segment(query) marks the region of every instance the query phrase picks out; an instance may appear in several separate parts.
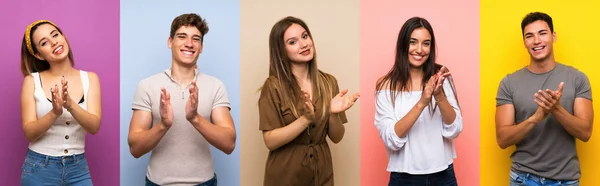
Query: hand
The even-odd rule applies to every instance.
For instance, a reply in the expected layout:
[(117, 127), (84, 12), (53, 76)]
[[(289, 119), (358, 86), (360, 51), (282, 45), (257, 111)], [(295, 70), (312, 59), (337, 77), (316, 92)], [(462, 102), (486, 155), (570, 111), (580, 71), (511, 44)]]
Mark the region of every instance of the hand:
[(360, 95), (361, 94), (357, 93), (350, 95), (346, 95), (348, 91), (347, 89), (343, 90), (332, 99), (330, 105), (330, 112), (334, 114), (339, 113), (345, 111), (351, 107), (356, 101), (360, 96)]
[(172, 126), (173, 120), (173, 112), (172, 107), (170, 103), (170, 96), (169, 92), (167, 92), (165, 88), (161, 88), (160, 104), (159, 111), (160, 109), (161, 123), (162, 123), (164, 127), (169, 128)]
[(548, 116), (548, 112), (544, 111), (545, 110), (541, 107), (538, 107), (538, 108), (535, 113), (531, 116), (529, 117), (530, 121), (531, 121), (536, 124), (543, 120)]
[(543, 108), (545, 112), (550, 112), (561, 106), (560, 104), (560, 100), (561, 98), (564, 85), (564, 82), (561, 82), (558, 87), (558, 90), (554, 91), (550, 90), (551, 89), (546, 89), (546, 91), (539, 90), (538, 92), (534, 94), (535, 98), (534, 100), (539, 107)]
[(195, 81), (194, 80), (189, 88), (189, 91), (190, 95), (188, 101), (187, 101), (185, 110), (186, 112), (186, 118), (188, 121), (194, 119), (198, 114), (197, 110), (198, 106), (198, 88)]
[(444, 66), (435, 74), (434, 82), (435, 80), (435, 87), (433, 91), (433, 95), (437, 97), (438, 96), (444, 95), (443, 87), (443, 83), (447, 77), (451, 76), (451, 75), (448, 69)]
[(309, 93), (303, 90), (302, 91), (303, 95), (304, 107), (304, 112), (303, 114), (308, 120), (313, 121), (315, 118), (315, 110), (313, 105), (311, 101)]
[(428, 81), (422, 92), (422, 95), (418, 103), (424, 106), (429, 105), (431, 102), (432, 95), (436, 85), (436, 79), (435, 77), (431, 77)]
[(52, 111), (55, 115), (59, 116), (62, 115), (63, 111), (63, 106), (62, 101), (63, 103), (61, 96), (59, 96), (59, 90), (57, 85), (54, 86), (56, 87), (50, 89), (52, 96), (51, 95), (52, 101), (52, 107), (53, 105)]
[(66, 108), (69, 111), (71, 111), (73, 104), (74, 103), (70, 96), (68, 92), (68, 82), (65, 78), (64, 75), (61, 80), (62, 90), (62, 97), (61, 95), (62, 103), (62, 107)]

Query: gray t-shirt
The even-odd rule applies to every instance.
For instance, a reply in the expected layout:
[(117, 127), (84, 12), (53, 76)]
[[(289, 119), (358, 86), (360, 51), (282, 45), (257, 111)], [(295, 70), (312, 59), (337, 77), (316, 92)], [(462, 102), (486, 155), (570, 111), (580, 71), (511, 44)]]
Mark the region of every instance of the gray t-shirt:
[[(185, 105), (189, 97), (189, 85), (186, 87), (182, 87), (172, 79), (170, 68), (162, 72), (154, 75), (141, 81), (138, 85), (135, 94), (132, 108), (135, 110), (141, 110), (151, 112), (153, 120), (153, 125), (159, 122), (161, 118), (159, 109), (161, 88), (164, 87), (170, 93), (174, 119), (172, 126), (152, 151), (148, 168), (147, 176), (149, 180), (160, 185), (189, 185), (202, 183), (210, 179), (214, 176), (214, 170), (212, 157), (210, 151), (210, 145), (204, 137), (185, 119)], [(221, 81), (215, 78), (197, 71), (196, 74), (196, 80), (199, 91), (198, 94), (198, 113), (207, 120), (211, 121), (211, 114), (213, 109), (219, 107), (230, 107), (225, 87)]]
[[(569, 134), (551, 113), (546, 119), (536, 125), (524, 139), (516, 144), (516, 149), (511, 156), (512, 162), (511, 169), (532, 174), (551, 179), (560, 180), (576, 180), (581, 177), (580, 166), (577, 154), (575, 142), (575, 137)], [(591, 87), (587, 76), (573, 67), (557, 63), (555, 68), (547, 73), (537, 74), (530, 72), (526, 67), (506, 76), (501, 82), (496, 97), (497, 102), (496, 106), (500, 106), (506, 104), (513, 104), (515, 109), (515, 123), (519, 123), (525, 120), (534, 114), (539, 106), (534, 101), (534, 94), (541, 89), (557, 90), (559, 83), (564, 81), (563, 93), (560, 103), (569, 113), (573, 114), (574, 102), (576, 98), (583, 98), (592, 100)]]

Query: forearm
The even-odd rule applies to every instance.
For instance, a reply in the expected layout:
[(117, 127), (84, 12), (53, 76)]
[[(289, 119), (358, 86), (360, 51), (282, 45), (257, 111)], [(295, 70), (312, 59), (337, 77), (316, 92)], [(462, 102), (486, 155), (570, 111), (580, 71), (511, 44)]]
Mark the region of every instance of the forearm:
[(293, 122), (286, 126), (268, 131), (265, 131), (263, 135), (265, 144), (269, 150), (274, 150), (280, 147), (289, 143), (304, 131), (312, 121), (310, 121), (306, 116), (302, 116)]
[(332, 142), (337, 144), (338, 143), (342, 140), (345, 133), (345, 129), (344, 125), (340, 122), (338, 122), (339, 120), (339, 115), (337, 114), (331, 114), (329, 120), (329, 122), (328, 135)]
[(443, 123), (449, 125), (453, 123), (455, 121), (456, 117), (456, 112), (452, 106), (450, 104), (447, 97), (442, 94), (443, 95), (436, 95), (435, 98), (436, 101), (441, 113), (442, 117)]
[(190, 121), (197, 131), (212, 145), (218, 149), (228, 154), (232, 153), (235, 147), (235, 142), (236, 136), (235, 129), (233, 128), (216, 125), (199, 115), (197, 115)]
[(503, 149), (516, 144), (523, 140), (527, 135), (533, 129), (537, 122), (530, 118), (528, 118), (528, 119), (520, 123), (515, 125), (505, 126), (499, 127), (497, 130), (497, 141), (500, 147)]
[(140, 157), (154, 149), (168, 130), (160, 121), (149, 130), (140, 131), (136, 132), (131, 132), (129, 135), (128, 140), (131, 154), (136, 158)]
[(568, 133), (577, 138), (585, 142), (586, 142), (590, 139), (592, 132), (592, 121), (587, 121), (583, 119), (570, 114), (570, 113), (561, 106), (560, 106), (551, 111), (552, 114)]
[(401, 138), (405, 137), (408, 132), (412, 127), (426, 106), (420, 103), (416, 103), (408, 113), (397, 122), (395, 123), (394, 128), (395, 131), (397, 135)]
[(100, 117), (97, 116), (88, 112), (78, 105), (74, 105), (68, 110), (74, 118), (84, 130), (91, 134), (95, 134), (99, 131), (101, 121)]
[(23, 125), (23, 130), (26, 138), (29, 142), (33, 142), (37, 140), (40, 136), (44, 135), (49, 129), (56, 121), (59, 116), (54, 113), (53, 111), (49, 111), (49, 112), (39, 119), (34, 121), (32, 121)]

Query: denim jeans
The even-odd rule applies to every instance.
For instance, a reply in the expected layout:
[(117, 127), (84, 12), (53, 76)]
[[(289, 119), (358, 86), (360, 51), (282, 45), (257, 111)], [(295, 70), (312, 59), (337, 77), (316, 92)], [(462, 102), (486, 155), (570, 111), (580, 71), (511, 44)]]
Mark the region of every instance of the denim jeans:
[(430, 174), (420, 175), (413, 175), (406, 173), (402, 173), (392, 172), (390, 176), (390, 180), (388, 186), (457, 186), (457, 182), (453, 168), (453, 164), (450, 164), (447, 169), (440, 172)]
[(579, 180), (554, 180), (541, 177), (528, 173), (524, 173), (516, 172), (511, 170), (510, 173), (510, 186), (579, 186)]
[[(203, 183), (195, 185), (196, 186), (217, 186), (217, 177), (215, 173), (214, 177)], [(146, 177), (146, 179), (145, 177), (146, 182), (145, 186), (159, 186), (159, 185), (154, 183), (151, 181)]]
[(87, 162), (83, 153), (81, 154), (69, 156), (48, 156), (29, 150), (28, 151), (22, 167), (21, 182), (21, 186), (43, 186), (47, 185), (56, 186), (93, 186)]

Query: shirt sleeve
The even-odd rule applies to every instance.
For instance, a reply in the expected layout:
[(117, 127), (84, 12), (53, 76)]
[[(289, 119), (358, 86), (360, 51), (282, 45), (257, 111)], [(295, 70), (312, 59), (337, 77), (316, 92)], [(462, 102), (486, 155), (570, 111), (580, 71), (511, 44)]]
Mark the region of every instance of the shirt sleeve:
[(132, 110), (141, 110), (151, 112), (151, 108), (152, 104), (149, 90), (147, 89), (151, 88), (144, 82), (146, 81), (141, 81), (137, 86), (134, 96), (132, 108)]
[(452, 107), (456, 114), (455, 119), (451, 124), (448, 124), (442, 123), (442, 136), (445, 138), (449, 139), (453, 139), (457, 138), (460, 133), (462, 132), (463, 124), (462, 114), (457, 101), (455, 92), (452, 88), (451, 83), (453, 84), (453, 82), (452, 82), (447, 79), (444, 82), (443, 86), (445, 95), (446, 95), (446, 99), (448, 102)]
[(280, 108), (281, 102), (275, 86), (271, 79), (268, 79), (265, 83), (262, 88), (260, 97), (258, 102), (259, 120), (259, 129), (265, 131), (274, 130), (272, 129), (280, 128), (285, 126), (283, 119), (282, 113)]
[(380, 136), (384, 143), (387, 149), (394, 151), (398, 151), (404, 146), (407, 141), (407, 136), (401, 138), (396, 134), (395, 129), (395, 125), (398, 120), (395, 115), (394, 108), (390, 96), (391, 92), (387, 90), (383, 90), (376, 93), (376, 103), (374, 123), (375, 126), (379, 132)]
[(217, 80), (216, 83), (216, 92), (215, 97), (213, 101), (213, 104), (212, 109), (214, 109), (218, 107), (226, 107), (230, 109), (231, 111), (230, 104), (225, 86), (224, 85), (220, 80)]
[(575, 98), (583, 98), (587, 99), (591, 101), (592, 99), (592, 95), (591, 86), (588, 78), (583, 72), (579, 71), (578, 72), (576, 76), (576, 87), (575, 85), (576, 93)]
[(501, 106), (507, 104), (513, 104), (512, 93), (512, 92), (510, 89), (508, 75), (501, 80), (498, 90), (496, 98), (496, 107)]
[[(335, 114), (331, 114), (329, 118), (329, 124), (343, 124), (348, 122), (345, 112), (346, 111), (342, 111), (342, 112)], [(331, 81), (333, 84), (333, 96), (330, 98), (328, 99), (331, 99), (341, 92), (339, 91), (339, 87), (336, 79), (332, 76), (330, 76)]]

